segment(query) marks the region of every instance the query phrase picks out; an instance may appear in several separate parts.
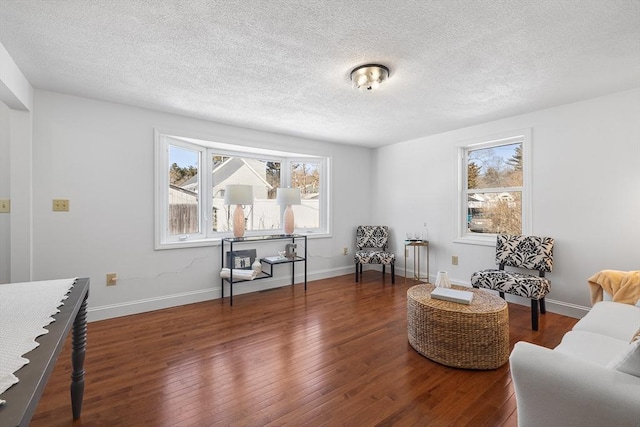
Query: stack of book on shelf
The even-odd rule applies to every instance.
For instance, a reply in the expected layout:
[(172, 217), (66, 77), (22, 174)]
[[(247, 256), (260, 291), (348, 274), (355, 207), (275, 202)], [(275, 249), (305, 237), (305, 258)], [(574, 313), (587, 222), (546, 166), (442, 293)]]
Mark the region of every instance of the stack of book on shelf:
[(431, 293), (431, 297), (437, 299), (449, 301), (459, 303), (465, 304), (469, 304), (472, 300), (473, 296), (473, 292), (452, 289), (450, 288), (436, 287)]

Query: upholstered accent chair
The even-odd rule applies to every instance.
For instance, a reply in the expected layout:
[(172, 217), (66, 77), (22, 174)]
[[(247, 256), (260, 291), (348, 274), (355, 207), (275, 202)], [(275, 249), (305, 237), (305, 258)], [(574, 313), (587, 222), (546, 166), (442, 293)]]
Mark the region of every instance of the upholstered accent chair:
[[(501, 297), (506, 293), (531, 299), (531, 308), (532, 330), (538, 330), (538, 313), (546, 314), (545, 297), (550, 291), (550, 281), (545, 277), (545, 273), (552, 271), (553, 261), (553, 251), (554, 239), (545, 237), (498, 234), (496, 245), (496, 263), (500, 267), (496, 269), (488, 269), (475, 272), (471, 277), (471, 285), (475, 288), (484, 288), (498, 291)], [(505, 266), (514, 267), (527, 270), (537, 270), (539, 275), (516, 271), (505, 271)]]
[(391, 270), (392, 284), (395, 284), (395, 254), (387, 251), (389, 234), (388, 226), (358, 226), (356, 233), (356, 242), (357, 250), (354, 256), (355, 268), (355, 278), (357, 283), (362, 273), (362, 268), (363, 264), (381, 264), (383, 276), (385, 273), (385, 266), (390, 264)]

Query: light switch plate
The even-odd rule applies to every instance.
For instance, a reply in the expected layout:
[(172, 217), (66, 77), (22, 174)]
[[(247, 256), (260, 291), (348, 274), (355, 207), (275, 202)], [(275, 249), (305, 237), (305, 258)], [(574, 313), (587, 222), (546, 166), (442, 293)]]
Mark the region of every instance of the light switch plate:
[(0, 199), (0, 213), (9, 213), (10, 211), (10, 200), (8, 199)]

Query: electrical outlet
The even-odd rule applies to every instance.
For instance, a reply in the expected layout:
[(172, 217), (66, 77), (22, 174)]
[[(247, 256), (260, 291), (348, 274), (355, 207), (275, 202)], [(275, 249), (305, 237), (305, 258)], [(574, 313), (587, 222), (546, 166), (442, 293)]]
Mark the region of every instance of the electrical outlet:
[(10, 200), (8, 199), (0, 199), (0, 213), (9, 213), (10, 211)]
[(53, 199), (53, 206), (52, 210), (57, 212), (68, 211), (69, 211), (69, 200), (67, 199)]
[(452, 265), (458, 265), (458, 256), (452, 256), (451, 261)]
[(347, 255), (348, 253), (348, 249), (349, 248), (345, 247), (343, 249), (343, 255)]
[(116, 273), (108, 273), (106, 276), (106, 282), (107, 286), (112, 286), (116, 285), (118, 278)]

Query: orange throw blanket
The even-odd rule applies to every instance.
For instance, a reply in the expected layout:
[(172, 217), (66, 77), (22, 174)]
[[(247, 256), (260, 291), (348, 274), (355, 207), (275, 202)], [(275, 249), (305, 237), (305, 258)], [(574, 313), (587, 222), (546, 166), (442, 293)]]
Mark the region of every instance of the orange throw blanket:
[(640, 298), (640, 270), (634, 271), (602, 270), (589, 278), (588, 283), (590, 291), (592, 304), (603, 300), (603, 290), (612, 295), (612, 301), (617, 302), (635, 305)]

